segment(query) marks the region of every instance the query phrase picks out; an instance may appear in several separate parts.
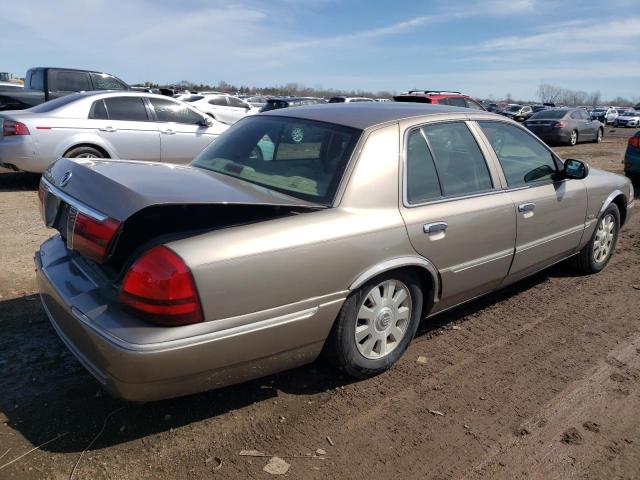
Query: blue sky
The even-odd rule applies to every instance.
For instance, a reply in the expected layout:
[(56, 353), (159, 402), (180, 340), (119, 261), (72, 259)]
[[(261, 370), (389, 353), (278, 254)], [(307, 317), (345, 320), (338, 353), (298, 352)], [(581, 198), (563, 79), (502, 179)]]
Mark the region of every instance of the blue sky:
[(501, 97), (508, 93), (517, 98), (534, 99), (538, 84), (546, 82), (577, 90), (600, 90), (604, 98), (640, 96), (640, 0), (458, 0), (408, 1), (340, 0), (282, 0), (233, 2), (214, 0), (31, 0), (27, 2), (0, 1), (0, 31), (2, 35), (0, 70), (23, 74), (29, 67), (39, 65), (87, 68), (110, 72), (131, 83), (143, 81), (173, 82), (183, 80), (215, 84), (221, 79), (234, 84), (264, 86), (294, 82), (314, 87), (398, 91), (414, 88), (459, 90), (478, 97)]

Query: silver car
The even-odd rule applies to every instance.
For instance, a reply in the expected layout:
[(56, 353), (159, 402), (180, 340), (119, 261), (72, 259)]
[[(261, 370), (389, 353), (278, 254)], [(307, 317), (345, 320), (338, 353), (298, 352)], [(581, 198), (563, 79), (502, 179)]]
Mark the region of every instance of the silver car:
[(187, 166), (91, 159), (59, 160), (42, 177), (40, 194), (45, 222), (60, 233), (43, 243), (35, 258), (38, 282), (44, 307), (61, 339), (103, 386), (117, 396), (140, 401), (183, 395), (258, 377), (313, 361), (321, 353), (346, 372), (362, 379), (390, 368), (405, 351), (421, 320), (519, 280), (571, 256), (582, 273), (602, 271), (613, 254), (619, 230), (632, 214), (634, 191), (628, 178), (590, 168), (580, 160), (563, 160), (526, 129), (510, 119), (486, 112), (438, 105), (369, 102), (282, 109), (240, 120)]
[(207, 117), (192, 107), (169, 97), (139, 92), (90, 92), (70, 95), (25, 110), (0, 112), (0, 166), (23, 171), (41, 173), (53, 162), (60, 157), (75, 158), (107, 158), (176, 163), (188, 163), (229, 126)]

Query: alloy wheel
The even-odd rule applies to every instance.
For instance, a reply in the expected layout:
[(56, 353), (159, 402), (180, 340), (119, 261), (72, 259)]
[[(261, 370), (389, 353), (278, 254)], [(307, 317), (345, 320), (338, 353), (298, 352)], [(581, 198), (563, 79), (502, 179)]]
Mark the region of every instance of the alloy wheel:
[(398, 346), (408, 330), (412, 309), (411, 293), (405, 284), (397, 280), (386, 280), (369, 290), (365, 296), (358, 311), (354, 334), (358, 351), (367, 359), (378, 359), (386, 356)]
[(598, 225), (593, 246), (593, 260), (599, 264), (607, 260), (611, 253), (613, 243), (615, 236), (616, 221), (613, 215), (609, 213), (602, 218)]

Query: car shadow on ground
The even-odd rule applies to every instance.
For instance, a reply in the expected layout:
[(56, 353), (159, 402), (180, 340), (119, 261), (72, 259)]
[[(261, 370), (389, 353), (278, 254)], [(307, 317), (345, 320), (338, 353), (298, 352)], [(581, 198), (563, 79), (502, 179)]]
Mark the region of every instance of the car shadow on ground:
[[(217, 416), (261, 402), (277, 398), (279, 392), (292, 395), (310, 395), (324, 392), (358, 381), (342, 374), (322, 359), (299, 368), (233, 386), (180, 398), (142, 404), (130, 403), (110, 397), (67, 350), (57, 336), (43, 312), (37, 294), (0, 302), (0, 327), (4, 333), (0, 340), (0, 379), (4, 392), (0, 397), (0, 410), (7, 418), (5, 432), (16, 431), (34, 446), (67, 432), (64, 437), (42, 447), (47, 452), (81, 452), (105, 423), (105, 429), (92, 448), (97, 449), (120, 444)], [(563, 275), (564, 266), (558, 266), (497, 292), (448, 311), (422, 322), (417, 336), (427, 336), (452, 323), (460, 323), (468, 314), (480, 311), (543, 282), (550, 276)]]
[(38, 189), (38, 187), (41, 175), (40, 174), (21, 172), (16, 172), (0, 169), (0, 192), (34, 191)]

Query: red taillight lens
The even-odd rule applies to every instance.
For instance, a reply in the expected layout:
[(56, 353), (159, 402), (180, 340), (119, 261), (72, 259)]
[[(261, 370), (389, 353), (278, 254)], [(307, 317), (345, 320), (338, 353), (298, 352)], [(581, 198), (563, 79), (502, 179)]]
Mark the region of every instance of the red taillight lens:
[(5, 119), (3, 123), (3, 136), (31, 135), (30, 134), (28, 127), (24, 124), (20, 122)]
[(564, 128), (566, 127), (566, 123), (561, 121), (557, 122), (556, 122), (553, 127), (556, 128)]
[(635, 148), (640, 148), (640, 136), (636, 136), (638, 135), (631, 137), (628, 141), (628, 145)]
[(110, 218), (108, 218), (101, 223), (80, 212), (76, 214), (72, 235), (71, 247), (85, 257), (101, 264), (105, 259), (110, 243), (115, 236), (120, 226), (120, 222)]
[(149, 250), (136, 260), (124, 277), (119, 298), (122, 303), (142, 313), (146, 320), (165, 325), (176, 326), (202, 322), (203, 318), (199, 298), (191, 272), (182, 259), (172, 251), (163, 246), (158, 246)]

